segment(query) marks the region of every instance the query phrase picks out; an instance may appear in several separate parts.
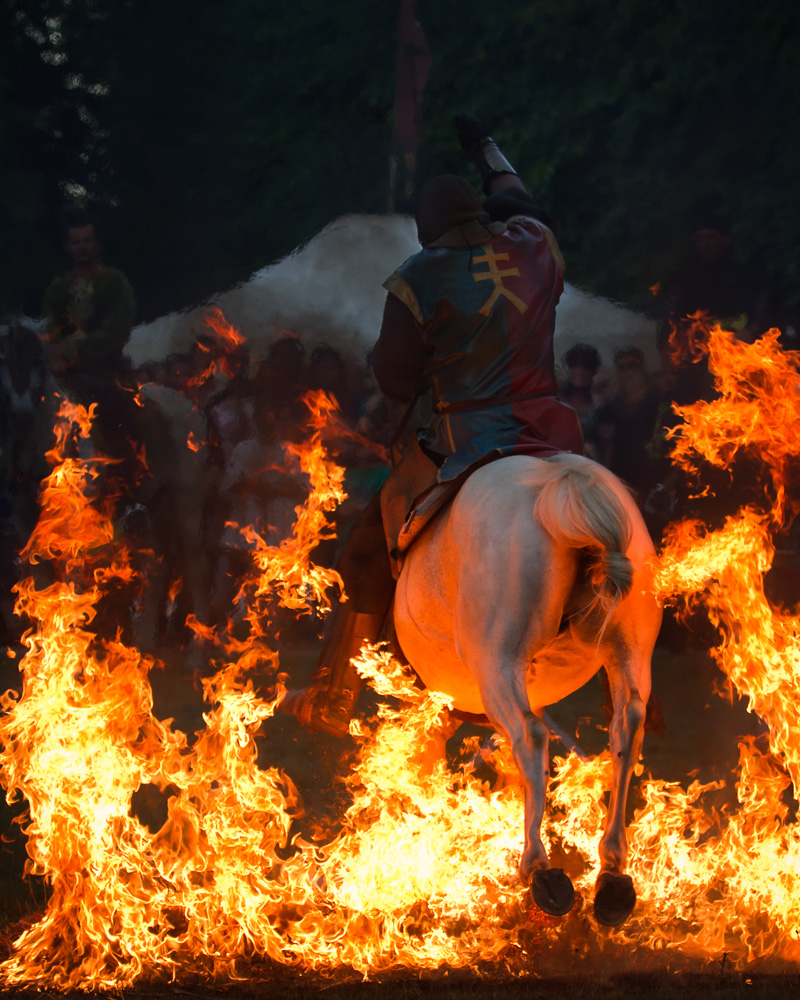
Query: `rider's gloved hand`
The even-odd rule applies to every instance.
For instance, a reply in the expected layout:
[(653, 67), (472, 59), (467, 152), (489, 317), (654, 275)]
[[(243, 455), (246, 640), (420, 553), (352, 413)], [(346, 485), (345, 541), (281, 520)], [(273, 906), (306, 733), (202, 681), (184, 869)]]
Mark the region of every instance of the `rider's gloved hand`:
[(491, 137), (489, 131), (485, 124), (476, 115), (469, 113), (454, 115), (454, 122), (462, 149), (469, 155), (482, 139)]

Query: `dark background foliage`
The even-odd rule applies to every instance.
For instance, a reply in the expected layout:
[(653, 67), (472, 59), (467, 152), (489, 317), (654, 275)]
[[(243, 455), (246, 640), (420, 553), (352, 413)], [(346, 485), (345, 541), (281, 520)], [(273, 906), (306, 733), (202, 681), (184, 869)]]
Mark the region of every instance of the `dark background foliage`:
[[(58, 210), (75, 195), (89, 202), (106, 225), (107, 258), (128, 272), (138, 293), (141, 319), (195, 303), (292, 250), (341, 213), (387, 210), (398, 0), (298, 1), (222, 0), (6, 0), (0, 15), (0, 143), (1, 311), (37, 311), (46, 281), (64, 265), (57, 237)], [(452, 129), (452, 113), (469, 109), (481, 115), (535, 194), (558, 218), (570, 281), (643, 309), (651, 303), (647, 287), (666, 278), (685, 258), (696, 213), (706, 207), (731, 219), (738, 256), (761, 266), (786, 304), (800, 299), (796, 238), (800, 228), (800, 187), (796, 182), (800, 137), (800, 7), (778, 0), (733, 5), (719, 0), (507, 0), (495, 13), (483, 3), (418, 0), (434, 63), (425, 97), (418, 180), (446, 170), (477, 177), (465, 163)]]

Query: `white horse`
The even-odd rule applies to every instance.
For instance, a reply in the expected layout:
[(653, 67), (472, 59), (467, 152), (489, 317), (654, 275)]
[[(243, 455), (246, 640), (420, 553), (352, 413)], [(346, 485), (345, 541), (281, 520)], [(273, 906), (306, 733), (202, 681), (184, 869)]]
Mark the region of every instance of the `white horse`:
[(540, 831), (545, 806), (549, 733), (542, 717), (545, 708), (580, 688), (602, 665), (606, 668), (614, 704), (609, 733), (615, 777), (600, 851), (601, 869), (595, 888), (595, 917), (611, 927), (627, 919), (636, 901), (631, 878), (624, 874), (627, 851), (625, 807), (631, 776), (640, 755), (650, 683), (650, 660), (662, 617), (649, 584), (649, 560), (655, 549), (627, 488), (602, 466), (582, 457), (564, 453), (546, 460), (522, 456), (506, 457), (475, 470), (455, 498), (412, 545), (399, 578), (394, 607), (395, 628), (402, 650), (427, 687), (451, 696), (455, 710), (485, 715), (508, 741), (523, 782), (525, 797), (525, 843), (519, 871), (541, 909), (552, 914), (566, 913), (575, 897), (572, 885), (562, 870), (550, 868)]

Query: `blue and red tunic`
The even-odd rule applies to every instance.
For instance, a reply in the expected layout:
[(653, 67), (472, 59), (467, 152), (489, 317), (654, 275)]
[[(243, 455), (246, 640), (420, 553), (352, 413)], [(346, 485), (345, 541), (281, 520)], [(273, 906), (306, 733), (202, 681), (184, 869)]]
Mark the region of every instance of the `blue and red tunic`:
[[(553, 348), (555, 308), (563, 288), (563, 263), (553, 234), (541, 223), (525, 217), (511, 222), (503, 231), (481, 226), (466, 235), (455, 231), (410, 258), (383, 284), (410, 312), (424, 344), (418, 379), (431, 389), (435, 414), (429, 425), (418, 432), (421, 445), (443, 459), (439, 472), (440, 481), (452, 479), (491, 455), (528, 454), (543, 457), (561, 451), (582, 452), (582, 438), (576, 412), (556, 399)], [(379, 340), (376, 373), (381, 382)]]

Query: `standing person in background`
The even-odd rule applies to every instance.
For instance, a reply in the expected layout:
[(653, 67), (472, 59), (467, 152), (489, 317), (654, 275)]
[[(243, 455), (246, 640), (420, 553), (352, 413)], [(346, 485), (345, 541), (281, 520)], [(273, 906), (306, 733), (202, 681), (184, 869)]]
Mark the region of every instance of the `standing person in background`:
[(129, 363), (123, 352), (135, 318), (135, 299), (129, 282), (123, 272), (102, 263), (102, 249), (96, 220), (83, 209), (73, 208), (66, 210), (61, 221), (64, 247), (72, 263), (71, 269), (52, 281), (44, 296), (43, 309), (47, 322), (46, 330), (48, 363), (52, 372), (74, 400), (84, 406), (98, 403), (93, 434), (98, 450), (129, 465), (134, 462), (134, 446), (138, 438), (138, 423)]
[(617, 349), (614, 358), (617, 391), (611, 399), (599, 407), (596, 414), (600, 445), (599, 460), (637, 492), (641, 503), (656, 484), (658, 469), (652, 453), (652, 443), (660, 410), (660, 396), (653, 379), (645, 368), (643, 352), (634, 345)]
[(347, 367), (340, 351), (330, 345), (323, 343), (315, 347), (310, 356), (306, 378), (308, 388), (314, 390), (322, 390), (334, 397), (342, 415), (348, 423), (355, 425), (363, 413), (362, 403), (358, 395), (351, 390)]
[(183, 624), (189, 612), (205, 624), (209, 621), (210, 575), (209, 552), (212, 548), (205, 533), (203, 517), (208, 477), (209, 454), (206, 420), (185, 388), (195, 365), (191, 353), (170, 355), (164, 363), (164, 382), (143, 382), (139, 391), (143, 412), (142, 427), (148, 466), (152, 474), (152, 494), (148, 501), (154, 536), (153, 547), (157, 553), (155, 572), (151, 574), (150, 591), (146, 604), (146, 620), (142, 628), (146, 649), (155, 649), (168, 638), (168, 590), (178, 594), (176, 621), (184, 639)]
[(770, 326), (776, 306), (769, 289), (755, 268), (738, 260), (733, 251), (731, 227), (727, 220), (717, 214), (701, 213), (697, 218), (693, 234), (694, 258), (667, 282), (663, 295), (663, 312), (657, 334), (657, 345), (661, 358), (663, 391), (676, 403), (683, 405), (714, 398), (713, 379), (709, 373), (706, 359), (698, 356), (698, 345), (693, 342), (697, 334), (691, 317), (702, 312), (704, 320), (734, 333), (738, 339), (752, 343)]
[(564, 355), (563, 362), (567, 370), (567, 380), (559, 387), (558, 398), (577, 412), (580, 421), (586, 455), (596, 461), (599, 457), (599, 442), (596, 415), (596, 407), (592, 389), (593, 381), (602, 364), (599, 352), (591, 345), (579, 343), (572, 346)]
[(667, 317), (674, 323), (679, 323), (700, 310), (726, 329), (736, 333), (740, 339), (751, 342), (766, 329), (767, 291), (754, 268), (737, 260), (733, 252), (731, 228), (728, 222), (720, 216), (705, 214), (698, 218), (693, 236), (695, 258), (674, 277), (666, 290)]

